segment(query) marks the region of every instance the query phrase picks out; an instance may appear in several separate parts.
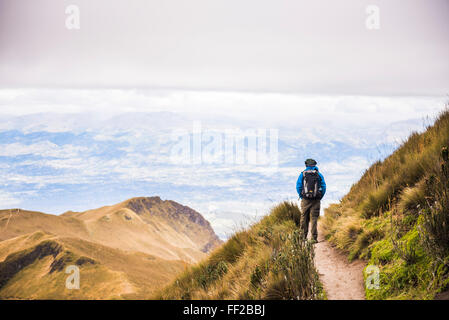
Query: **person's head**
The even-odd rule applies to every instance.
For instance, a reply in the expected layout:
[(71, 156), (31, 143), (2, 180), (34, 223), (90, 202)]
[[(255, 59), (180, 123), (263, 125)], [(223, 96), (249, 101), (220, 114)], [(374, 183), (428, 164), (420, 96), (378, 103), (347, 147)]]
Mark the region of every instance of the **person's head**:
[(310, 167), (318, 165), (317, 164), (317, 163), (314, 159), (310, 159), (310, 158), (306, 160), (305, 163), (306, 167)]

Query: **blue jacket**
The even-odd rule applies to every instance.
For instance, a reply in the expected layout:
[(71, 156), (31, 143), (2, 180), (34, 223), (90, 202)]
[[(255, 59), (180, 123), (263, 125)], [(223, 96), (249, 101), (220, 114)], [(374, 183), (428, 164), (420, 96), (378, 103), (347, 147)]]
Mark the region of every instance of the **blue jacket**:
[[(326, 192), (326, 184), (323, 175), (319, 172), (318, 167), (314, 166), (310, 166), (312, 167), (306, 167), (305, 171), (306, 170), (317, 170), (319, 175), (321, 179), (321, 185), (319, 189), (321, 190), (322, 196), (323, 198)], [(302, 171), (298, 178), (296, 186), (296, 189), (298, 193), (300, 198), (302, 199), (302, 195), (301, 195), (303, 187), (303, 173)]]

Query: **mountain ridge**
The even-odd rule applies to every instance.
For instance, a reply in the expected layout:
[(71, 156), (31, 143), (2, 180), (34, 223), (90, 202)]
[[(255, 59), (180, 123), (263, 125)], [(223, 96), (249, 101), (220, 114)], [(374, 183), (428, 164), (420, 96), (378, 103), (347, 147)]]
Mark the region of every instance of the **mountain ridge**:
[[(205, 253), (222, 242), (215, 234), (209, 222), (196, 211), (171, 200), (162, 200), (159, 196), (153, 197), (135, 197), (116, 204), (79, 212), (68, 211), (58, 216), (37, 211), (30, 211), (22, 209), (12, 209), (0, 210), (0, 228), (4, 229), (0, 234), (0, 241), (42, 229), (42, 231), (66, 236), (79, 237), (86, 240), (95, 241), (108, 245), (108, 238), (96, 238), (95, 232), (99, 237), (102, 231), (109, 233), (109, 229), (114, 222), (116, 227), (129, 232), (135, 231), (144, 232), (153, 240), (164, 242), (170, 247), (172, 242), (182, 249), (193, 249)], [(168, 253), (164, 256), (161, 252), (162, 258), (198, 261), (203, 256), (197, 254), (189, 257), (185, 256), (178, 256)], [(127, 246), (115, 243), (118, 248), (133, 251), (131, 243)], [(135, 250), (151, 253), (151, 249), (142, 250), (142, 246), (137, 245)], [(123, 221), (117, 221), (120, 217)], [(122, 222), (129, 222), (127, 225)]]
[[(9, 299), (113, 299), (120, 298), (143, 299), (168, 282), (188, 265), (204, 258), (208, 252), (220, 245), (222, 241), (218, 238), (207, 220), (194, 210), (171, 200), (163, 200), (159, 197), (139, 197), (129, 199), (117, 204), (80, 212), (68, 211), (58, 216), (35, 211), (19, 209), (0, 210), (0, 298)], [(82, 274), (81, 290), (77, 292), (65, 289), (65, 269), (70, 265), (76, 265)]]

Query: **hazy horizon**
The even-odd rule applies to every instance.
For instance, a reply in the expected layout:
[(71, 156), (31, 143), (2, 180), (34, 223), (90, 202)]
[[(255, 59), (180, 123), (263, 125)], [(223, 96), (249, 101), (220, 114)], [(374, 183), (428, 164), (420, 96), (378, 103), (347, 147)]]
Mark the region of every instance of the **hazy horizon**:
[(0, 179), (0, 208), (19, 207), (57, 214), (69, 210), (81, 211), (119, 202), (132, 197), (157, 195), (189, 206), (203, 214), (223, 239), (235, 226), (262, 215), (277, 201), (297, 199), (295, 184), (305, 158), (315, 157), (328, 183), (328, 192), (323, 201), (323, 207), (340, 199), (371, 163), (388, 155), (413, 131), (422, 131), (448, 103), (449, 85), (449, 2), (445, 0), (403, 2), (382, 0), (314, 1), (273, 0), (223, 1), (96, 0), (56, 1), (0, 0)]
[[(306, 157), (315, 157), (328, 185), (328, 192), (323, 201), (323, 208), (341, 198), (373, 162), (388, 155), (413, 131), (422, 131), (444, 107), (447, 101), (445, 97), (390, 97), (328, 96), (289, 94), (163, 90), (119, 90), (1, 89), (0, 104), (3, 115), (0, 124), (0, 177), (4, 183), (1, 188), (0, 208), (16, 207), (56, 214), (70, 210), (81, 211), (113, 204), (138, 196), (156, 196), (192, 207), (209, 220), (219, 236), (223, 239), (238, 227), (266, 214), (271, 206), (282, 200), (297, 200), (295, 184)], [(237, 158), (226, 161), (226, 153), (220, 140), (218, 150), (213, 141), (226, 136), (230, 129), (242, 134), (259, 130), (267, 135), (267, 145), (275, 129), (276, 154), (270, 156), (268, 147), (261, 154), (259, 146), (253, 150), (245, 139), (245, 157), (238, 163)], [(195, 159), (190, 143), (199, 127), (202, 138), (201, 158)], [(173, 153), (184, 138), (188, 139), (189, 157)], [(268, 155), (265, 162), (250, 162), (250, 152), (256, 152), (258, 157)], [(253, 112), (258, 105), (260, 112)]]

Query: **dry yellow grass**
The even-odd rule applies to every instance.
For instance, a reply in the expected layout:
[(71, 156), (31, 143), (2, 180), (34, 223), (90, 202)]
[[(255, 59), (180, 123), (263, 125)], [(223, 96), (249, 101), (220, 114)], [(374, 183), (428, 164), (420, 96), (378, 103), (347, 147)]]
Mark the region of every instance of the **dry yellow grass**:
[(383, 161), (376, 162), (368, 169), (357, 183), (353, 185), (348, 194), (337, 204), (332, 205), (326, 210), (322, 225), (328, 239), (338, 247), (346, 251), (349, 259), (359, 257), (369, 260), (369, 263), (380, 268), (380, 286), (378, 290), (366, 289), (367, 299), (429, 299), (442, 290), (447, 290), (449, 274), (449, 246), (447, 240), (449, 184), (448, 180), (449, 110), (440, 113), (439, 118), (421, 134), (414, 133), (392, 154)]
[[(68, 212), (60, 216), (22, 210), (0, 210), (0, 268), (0, 298), (41, 299), (110, 299), (122, 298), (144, 299), (154, 294), (155, 290), (167, 284), (189, 264), (205, 257), (206, 251), (212, 249), (221, 243), (206, 220), (198, 212), (172, 201), (163, 201), (158, 197), (151, 198), (134, 198), (118, 204), (84, 212)], [(79, 265), (82, 278), (81, 290), (64, 290), (67, 276), (62, 269), (71, 264)], [(55, 264), (60, 264), (61, 268), (55, 271), (50, 267)], [(48, 246), (58, 248), (56, 253), (47, 248)], [(89, 260), (93, 263), (81, 263)]]
[(236, 233), (224, 244), (213, 252), (209, 258), (191, 267), (178, 277), (169, 285), (155, 295), (155, 299), (319, 299), (324, 297), (313, 260), (313, 250), (311, 244), (303, 239), (298, 227), (300, 220), (300, 211), (296, 204), (284, 202), (273, 208), (269, 214), (250, 228)]
[(331, 241), (339, 247), (348, 251), (352, 250), (351, 246), (355, 243), (357, 237), (353, 236), (359, 228), (363, 227), (363, 223), (371, 218), (380, 217), (393, 210), (397, 214), (414, 211), (425, 203), (424, 190), (425, 178), (437, 162), (441, 147), (449, 143), (449, 111), (445, 111), (428, 130), (421, 134), (414, 133), (391, 155), (382, 162), (378, 161), (367, 170), (358, 182), (351, 187), (350, 191), (340, 202), (329, 207), (325, 212), (325, 216), (323, 220), (323, 229)]
[[(0, 298), (33, 299), (145, 299), (152, 295), (156, 289), (170, 282), (176, 274), (185, 269), (185, 261), (165, 260), (142, 253), (131, 253), (75, 238), (62, 238), (41, 232), (30, 234), (0, 242), (0, 256), (4, 257), (0, 263)], [(68, 276), (65, 272), (65, 268), (70, 265), (79, 266), (81, 278), (81, 290), (69, 290), (65, 288), (65, 281)], [(48, 242), (58, 250), (46, 252)]]
[(189, 208), (171, 201), (163, 201), (158, 197), (150, 198), (134, 198), (112, 206), (108, 206), (84, 212), (69, 212), (59, 216), (37, 212), (21, 210), (0, 210), (0, 241), (37, 231), (42, 231), (63, 237), (77, 238), (115, 248), (130, 251), (142, 252), (169, 260), (183, 260), (189, 262), (197, 262), (206, 256), (206, 251), (212, 249), (221, 243), (209, 224), (200, 214)]

